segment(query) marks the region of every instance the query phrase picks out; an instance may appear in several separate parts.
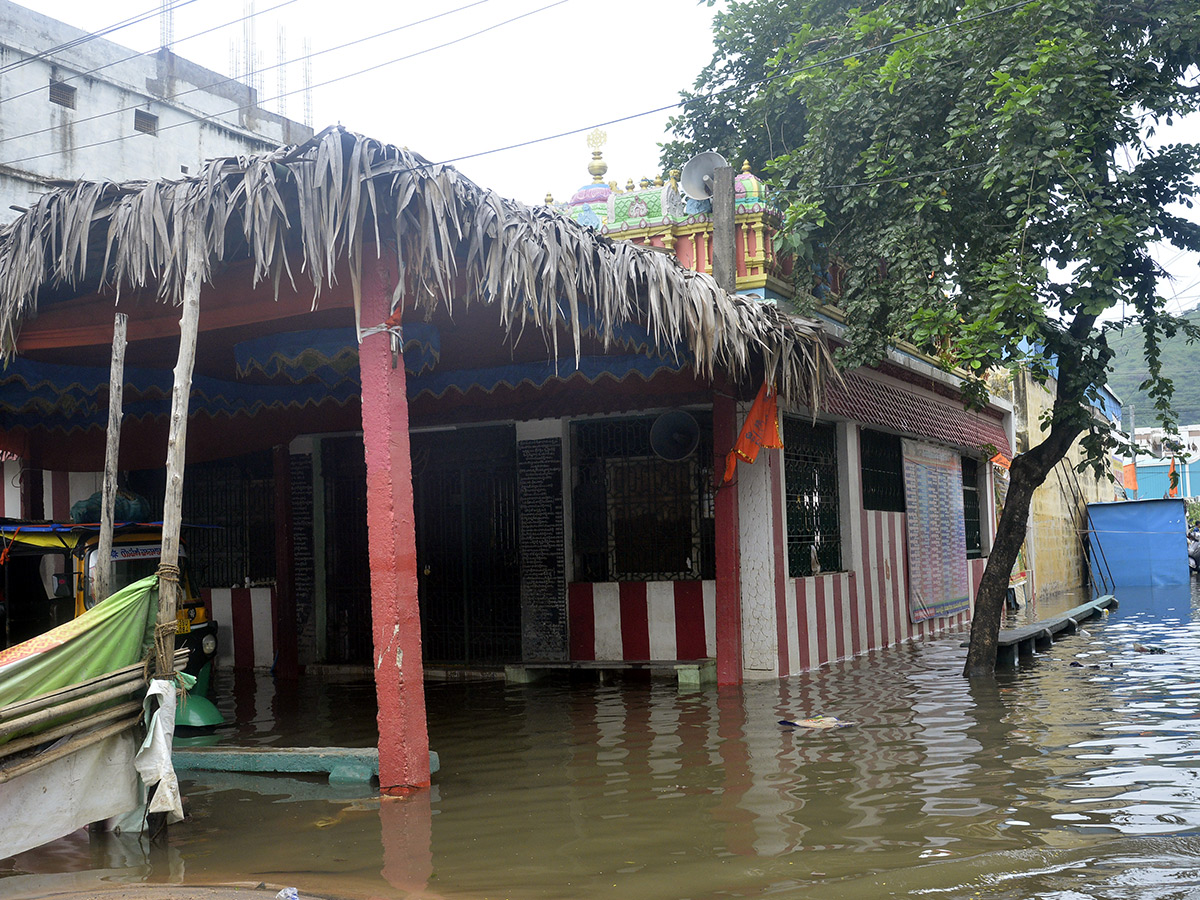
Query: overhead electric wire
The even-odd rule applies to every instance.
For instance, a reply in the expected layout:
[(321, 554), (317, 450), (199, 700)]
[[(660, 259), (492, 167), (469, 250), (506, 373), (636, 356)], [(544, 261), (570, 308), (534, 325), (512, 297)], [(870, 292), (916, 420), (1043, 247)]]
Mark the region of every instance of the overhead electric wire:
[[(313, 58), (383, 37), (457, 13), (492, 1), (490, 0), (475, 0), (465, 5), (401, 25), (383, 32), (379, 32), (338, 45), (299, 56), (287, 61), (248, 72), (246, 75), (258, 75), (278, 68)], [(144, 103), (136, 103), (128, 106), (102, 112), (32, 131), (0, 139), (0, 144), (33, 137), (40, 135), (74, 127), (80, 124), (143, 108)], [(193, 87), (164, 98), (151, 98), (159, 102), (170, 103), (191, 94), (210, 90), (223, 85), (240, 81), (234, 77), (228, 77), (219, 79), (206, 85)], [(279, 94), (274, 97), (259, 101), (257, 107), (261, 108), (263, 103), (305, 91), (307, 87)], [(200, 119), (210, 119), (215, 115), (227, 115), (231, 113), (243, 111), (252, 107), (239, 106), (221, 113), (201, 116)], [(50, 153), (22, 158), (14, 162), (23, 162), (55, 154)], [(161, 131), (187, 123), (186, 121), (172, 125), (162, 126), (157, 130)], [(95, 143), (80, 145), (73, 149), (78, 149), (100, 145)], [(104, 142), (123, 139), (127, 135), (120, 138), (108, 139)], [(437, 49), (448, 45), (444, 44), (432, 49)], [(396, 62), (411, 57), (402, 57), (401, 60), (392, 60)], [(569, 0), (559, 0), (561, 4)]]
[(57, 53), (80, 46), (90, 41), (162, 14), (165, 11), (172, 11), (195, 2), (197, 0), (175, 0), (165, 8), (158, 7), (105, 27), (96, 31), (88, 32), (81, 36), (62, 43), (46, 50), (40, 51), (0, 67), (1, 75)]
[[(778, 73), (748, 82), (740, 82), (712, 92), (709, 96), (716, 97), (740, 89), (760, 86), (781, 78), (794, 76), (811, 70), (857, 58), (956, 27), (966, 26), (1001, 13), (1018, 9), (1033, 3), (1038, 0), (1020, 0), (1020, 1), (970, 18), (948, 23), (884, 43), (840, 56), (826, 59), (795, 69)], [(687, 104), (691, 100), (680, 100), (671, 104), (543, 137), (445, 160), (440, 164), (449, 164), (492, 154), (520, 148), (560, 138), (588, 132), (596, 128), (605, 127), (678, 108)]]
[[(1020, 9), (1038, 0), (1018, 0), (1020, 1), (969, 18), (947, 23), (871, 47), (819, 61), (785, 72), (781, 72), (749, 82), (736, 84), (713, 92), (712, 96), (719, 96), (737, 89), (762, 85), (784, 77), (790, 77), (811, 70), (857, 58), (953, 28), (964, 27), (1002, 13)], [(535, 145), (652, 115), (678, 108), (686, 104), (689, 100), (679, 100), (671, 104), (557, 133), (479, 152), (457, 156), (422, 166), (446, 165)], [(511, 22), (562, 4), (569, 0), (560, 0), (554, 3), (455, 40), (351, 73), (328, 80), (312, 87), (322, 87), (458, 43)], [(75, 151), (104, 145), (135, 136), (136, 133), (76, 146)], [(4, 162), (0, 165), (10, 165), (56, 155), (55, 153), (44, 153)], [(237, 107), (222, 113), (211, 114), (201, 117), (207, 119), (240, 111), (247, 107)], [(296, 90), (279, 94), (267, 100), (277, 99), (301, 92)], [(159, 131), (190, 123), (181, 122), (161, 127)]]
[[(249, 19), (274, 12), (299, 0), (284, 0), (276, 5), (262, 10), (257, 10), (239, 18), (210, 27), (182, 38), (173, 43), (177, 45), (228, 27), (246, 22)], [(55, 79), (59, 83), (66, 83), (93, 75), (108, 68), (143, 57), (153, 55), (158, 50), (150, 50), (136, 53), (77, 74), (68, 75)], [(46, 87), (42, 85), (17, 94), (6, 96), (0, 96), (0, 105), (23, 97), (42, 92)], [(34, 132), (28, 137), (41, 132)], [(68, 65), (60, 62), (59, 65)]]

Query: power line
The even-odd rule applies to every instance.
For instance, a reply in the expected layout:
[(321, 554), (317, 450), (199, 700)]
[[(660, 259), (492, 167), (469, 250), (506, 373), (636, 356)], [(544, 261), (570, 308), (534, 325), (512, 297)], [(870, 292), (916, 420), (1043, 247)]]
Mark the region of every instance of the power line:
[[(425, 24), (492, 1), (490, 0), (474, 0), (465, 5), (393, 28), (386, 31), (374, 33), (370, 35), (332, 47), (323, 49), (276, 65), (265, 67), (247, 72), (247, 76), (257, 75), (285, 65), (304, 60), (309, 60), (315, 57), (396, 33), (420, 25)], [(139, 103), (113, 110), (109, 110), (89, 116), (78, 118), (68, 122), (0, 139), (0, 144), (18, 140), (22, 140), (40, 135), (74, 127), (85, 122), (93, 121), (133, 110), (141, 109), (143, 105)], [(160, 98), (162, 102), (174, 102), (183, 97), (234, 82), (239, 80), (229, 76), (206, 85), (193, 87), (164, 98)], [(276, 100), (299, 91), (290, 91), (278, 94), (274, 97), (258, 101), (259, 107), (270, 100)], [(14, 163), (24, 162), (57, 154), (53, 153), (47, 153), (27, 157), (13, 161)], [(216, 115), (226, 115), (230, 113), (242, 111), (251, 107), (236, 107), (223, 113), (203, 116), (200, 119), (208, 119)], [(73, 149), (80, 149), (94, 146), (123, 138), (116, 138), (103, 141), (96, 144), (89, 144), (79, 145)], [(160, 132), (171, 127), (188, 124), (188, 122), (182, 122), (175, 125), (163, 126), (158, 129)], [(236, 21), (247, 21), (251, 16), (245, 16)], [(559, 0), (559, 2), (568, 2), (568, 0)], [(448, 46), (447, 43), (439, 46)], [(401, 57), (404, 59), (412, 57)], [(392, 60), (396, 62), (401, 60)]]
[(166, 11), (170, 12), (197, 1), (195, 0), (176, 0), (166, 7), (157, 7), (96, 31), (87, 33), (58, 45), (0, 67), (0, 75), (56, 53), (74, 48), (90, 41), (154, 17)]
[[(188, 41), (245, 21), (252, 17), (275, 11), (298, 1), (296, 0), (284, 0), (274, 6), (245, 15), (237, 19), (219, 24), (192, 34), (175, 42), (176, 46)], [(111, 67), (146, 56), (152, 55), (155, 51), (147, 51), (132, 54), (121, 59), (110, 62), (84, 72), (57, 79), (61, 84), (84, 78)], [(44, 91), (44, 85), (10, 96), (0, 97), (0, 106), (4, 103)], [(42, 132), (33, 132), (26, 136), (31, 136)]]
[[(965, 19), (957, 20), (871, 47), (819, 61), (785, 72), (781, 72), (747, 83), (738, 83), (712, 93), (714, 97), (745, 87), (755, 87), (786, 77), (871, 54), (949, 29), (968, 26), (1002, 13), (1018, 10), (1038, 0), (1020, 0), (1018, 2)], [(633, 114), (492, 149), (450, 158), (437, 163), (428, 163), (416, 168), (451, 164), (534, 145), (565, 137), (588, 132), (598, 127), (606, 127), (674, 109), (687, 104), (688, 100), (680, 100), (673, 103)], [(465, 36), (430, 48), (313, 85), (321, 87), (376, 70), (462, 41), (534, 14), (561, 5), (569, 0), (559, 0), (548, 5)], [(74, 147), (76, 151), (123, 140), (133, 134)], [(55, 155), (48, 153), (26, 157), (0, 164), (9, 165)], [(206, 115), (204, 119), (240, 111), (244, 107), (236, 107), (223, 113)], [(159, 131), (189, 123), (182, 122), (164, 126)]]
[[(1031, 4), (1038, 0), (1021, 0), (1016, 3), (969, 18), (945, 24), (920, 32), (834, 58), (825, 59), (790, 71), (777, 73), (754, 81), (738, 83), (713, 92), (710, 96), (718, 96), (748, 87), (758, 87), (780, 78), (794, 76), (804, 72), (867, 55), (952, 28), (965, 26), (1004, 12), (1015, 10)], [(680, 100), (668, 105), (558, 133), (485, 151), (460, 156), (445, 160), (440, 164), (449, 164), (533, 145), (591, 131), (597, 127), (601, 128), (678, 108), (687, 104), (690, 100)]]

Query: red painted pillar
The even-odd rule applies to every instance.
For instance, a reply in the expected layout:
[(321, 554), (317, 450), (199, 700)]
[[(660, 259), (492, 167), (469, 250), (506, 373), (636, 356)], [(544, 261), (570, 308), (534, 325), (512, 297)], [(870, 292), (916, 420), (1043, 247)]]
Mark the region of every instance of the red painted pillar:
[(274, 668), (277, 678), (294, 679), (299, 677), (297, 623), (294, 580), (294, 543), (291, 498), (291, 463), (288, 445), (275, 446), (273, 453), (274, 500), (276, 561), (276, 583), (277, 615), (274, 623), (276, 656)]
[[(365, 337), (359, 349), (362, 390), (362, 414), (367, 476), (367, 510), (375, 673), (378, 707), (380, 789), (383, 794), (402, 794), (431, 784), (418, 602), (413, 494), (405, 372), (402, 362), (394, 367), (389, 334), (381, 333)], [(390, 290), (382, 262), (369, 261), (364, 267), (362, 290), (362, 321), (365, 327), (380, 324), (387, 318)]]
[[(715, 501), (716, 565), (716, 619), (717, 677), (719, 685), (741, 684), (742, 680), (742, 635), (741, 624), (739, 524), (737, 478), (717, 487)], [(726, 457), (737, 439), (737, 406), (734, 398), (716, 390), (713, 401), (714, 475), (718, 479), (722, 476)]]

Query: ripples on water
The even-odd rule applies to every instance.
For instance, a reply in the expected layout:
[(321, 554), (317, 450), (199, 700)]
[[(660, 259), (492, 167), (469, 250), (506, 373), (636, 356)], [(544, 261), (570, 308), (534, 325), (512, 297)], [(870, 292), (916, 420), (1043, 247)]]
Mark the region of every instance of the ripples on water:
[[(1120, 611), (1057, 643), (1021, 670), (978, 685), (960, 677), (963, 635), (924, 645), (908, 645), (783, 681), (685, 693), (662, 681), (442, 684), (428, 688), (431, 743), (443, 762), (432, 790), (405, 801), (380, 803), (367, 789), (330, 787), (320, 779), (197, 773), (184, 783), (192, 818), (172, 831), (170, 851), (151, 861), (135, 841), (77, 836), (0, 865), (0, 874), (79, 872), (75, 878), (211, 882), (261, 880), (342, 896), (654, 900), (766, 895), (831, 898), (904, 896), (1146, 900), (1200, 896), (1200, 786), (1197, 780), (1200, 649), (1193, 596), (1181, 591), (1122, 592)], [(226, 699), (232, 743), (364, 745), (374, 742), (372, 688), (368, 682), (306, 680), (299, 689), (277, 690), (261, 677), (235, 684)], [(817, 731), (778, 724), (823, 714), (836, 716), (850, 726)], [(32, 891), (51, 882), (11, 879), (0, 884)]]

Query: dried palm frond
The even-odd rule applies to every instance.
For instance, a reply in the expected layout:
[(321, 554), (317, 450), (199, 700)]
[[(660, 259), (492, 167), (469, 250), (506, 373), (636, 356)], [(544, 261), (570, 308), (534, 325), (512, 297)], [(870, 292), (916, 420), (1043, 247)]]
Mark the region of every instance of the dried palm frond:
[(685, 269), (672, 257), (606, 238), (548, 208), (532, 208), (476, 186), (452, 167), (431, 163), (412, 152), (331, 127), (304, 144), (257, 157), (212, 159), (196, 177), (120, 184), (83, 182), (45, 194), (22, 217), (0, 230), (0, 353), (12, 355), (22, 321), (35, 313), (42, 289), (152, 288), (165, 301), (178, 303), (187, 262), (186, 238), (190, 222), (204, 230), (204, 279), (232, 246), (252, 263), (253, 282), (294, 280), (293, 262), (314, 286), (314, 309), (321, 292), (333, 284), (338, 263), (347, 262), (358, 322), (363, 253), (394, 253), (398, 272), (391, 312), (402, 306), (429, 313), (440, 305), (454, 313), (472, 303), (492, 304), (512, 341), (528, 329), (541, 330), (556, 357), (560, 330), (569, 332), (576, 357), (581, 353), (585, 306), (593, 309), (597, 333), (607, 342), (624, 324), (642, 324), (661, 353), (689, 352), (698, 376), (742, 379), (761, 368), (786, 400), (818, 408), (824, 379), (835, 370), (819, 326), (749, 298), (724, 293), (708, 275)]

